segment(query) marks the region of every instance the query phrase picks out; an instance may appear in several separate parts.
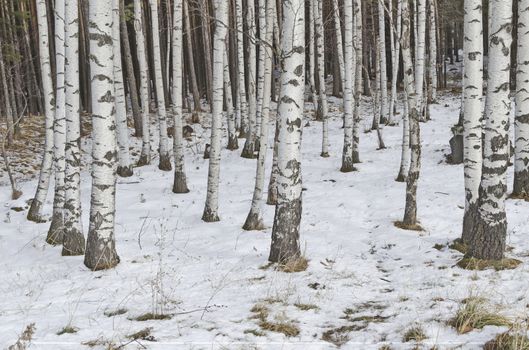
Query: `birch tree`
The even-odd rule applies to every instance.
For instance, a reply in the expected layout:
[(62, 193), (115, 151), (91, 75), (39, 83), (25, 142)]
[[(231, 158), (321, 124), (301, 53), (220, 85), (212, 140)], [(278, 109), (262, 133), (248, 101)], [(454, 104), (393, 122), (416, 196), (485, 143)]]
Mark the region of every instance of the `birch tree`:
[(311, 97), (314, 109), (317, 115), (318, 107), (318, 99), (319, 101), (318, 93), (318, 89), (315, 82), (316, 58), (316, 54), (314, 40), (314, 25), (311, 25), (315, 22), (314, 15), (314, 2), (318, 0), (309, 0), (308, 8), (309, 16), (308, 26), (309, 28), (308, 38), (309, 46), (309, 52), (308, 75), (309, 83), (311, 91)]
[(174, 121), (173, 144), (173, 150), (175, 169), (174, 175), (173, 190), (174, 193), (189, 193), (185, 169), (184, 152), (182, 130), (182, 62), (183, 54), (182, 50), (183, 42), (183, 15), (182, 1), (175, 1), (173, 11), (172, 44), (173, 75), (172, 86), (172, 97)]
[[(233, 110), (233, 102), (232, 89), (230, 75), (229, 64), (230, 66), (228, 51), (228, 46), (226, 46), (224, 54), (224, 60), (223, 75), (225, 99), (227, 112), (228, 132), (228, 138), (227, 149), (231, 150), (235, 150), (239, 148), (238, 143), (238, 138), (236, 132), (236, 116)], [(226, 44), (228, 41), (226, 39)]]
[(403, 135), (402, 133), (401, 154), (401, 160), (399, 170), (399, 172), (395, 181), (400, 182), (405, 182), (406, 180), (409, 169), (410, 157), (410, 138), (409, 119), (408, 98), (406, 95), (405, 99), (405, 103), (403, 104), (402, 129)]
[(410, 29), (411, 31), (409, 6), (407, 1), (403, 1), (402, 12), (402, 51), (404, 71), (404, 82), (408, 105), (410, 129), (410, 142), (411, 154), (410, 165), (406, 181), (406, 198), (405, 211), (403, 221), (403, 227), (413, 229), (417, 224), (417, 188), (420, 172), (420, 161), (421, 153), (419, 117), (417, 95), (415, 90), (414, 71), (411, 55), (410, 42)]
[(138, 166), (148, 165), (151, 161), (150, 127), (150, 117), (149, 106), (150, 102), (149, 93), (148, 66), (143, 19), (143, 1), (139, 0), (134, 0), (134, 25), (136, 36), (137, 55), (138, 59), (140, 74), (140, 96), (142, 112), (142, 148), (140, 157), (138, 162)]
[(89, 1), (90, 70), (91, 74), (93, 139), (92, 154), (92, 179), (90, 220), (84, 264), (92, 270), (99, 270), (111, 268), (120, 263), (115, 247), (114, 229), (115, 223), (115, 201), (117, 154), (114, 92), (113, 79), (114, 74), (112, 27), (120, 23), (113, 23), (112, 2)]
[(317, 0), (314, 4), (315, 28), (315, 34), (318, 75), (318, 94), (319, 98), (317, 114), (317, 120), (322, 120), (322, 148), (321, 157), (329, 157), (328, 117), (328, 111), (326, 90), (325, 71), (324, 28), (322, 2), (321, 0)]
[(255, 7), (253, 1), (248, 1), (247, 6), (247, 13), (246, 17), (247, 23), (247, 32), (249, 37), (248, 54), (248, 68), (246, 77), (248, 81), (248, 87), (247, 96), (249, 104), (249, 111), (248, 109), (249, 116), (248, 133), (241, 155), (242, 157), (252, 159), (256, 157), (256, 120), (257, 116), (256, 93), (256, 49), (255, 40), (256, 36), (255, 25)]
[(172, 169), (169, 151), (169, 144), (167, 130), (167, 123), (165, 94), (162, 71), (162, 67), (160, 45), (160, 32), (158, 16), (158, 0), (150, 0), (151, 17), (152, 27), (153, 58), (154, 68), (154, 80), (156, 93), (157, 111), (159, 130), (159, 169), (165, 171), (169, 171)]
[(354, 28), (353, 39), (356, 57), (356, 67), (354, 76), (355, 86), (355, 92), (353, 118), (353, 163), (360, 163), (359, 147), (360, 139), (360, 126), (361, 120), (360, 107), (361, 99), (362, 81), (363, 59), (363, 45), (362, 8), (362, 0), (354, 0)]
[(421, 119), (423, 118), (423, 114), (422, 114), (424, 102), (423, 97), (425, 69), (425, 46), (426, 24), (426, 0), (417, 0), (417, 20), (416, 24), (417, 30), (417, 36), (415, 36), (416, 47), (415, 56), (415, 89), (417, 96), (417, 104)]
[(114, 46), (113, 44), (114, 79), (116, 114), (116, 130), (117, 136), (119, 165), (117, 170), (117, 174), (122, 177), (129, 177), (133, 175), (133, 170), (130, 158), (129, 147), (129, 134), (127, 122), (127, 115), (125, 91), (122, 63), (120, 31), (120, 17), (119, 0), (112, 0), (113, 12), (113, 23), (115, 24), (112, 31)]
[(269, 259), (272, 262), (283, 262), (298, 258), (301, 254), (300, 250), (299, 235), (302, 205), (302, 187), (300, 150), (304, 102), (305, 28), (305, 20), (304, 1), (299, 0), (282, 1), (283, 15), (283, 22), (281, 42), (282, 67), (280, 100), (278, 108), (279, 125), (278, 142), (278, 202), (276, 206)]
[(65, 164), (66, 121), (65, 118), (65, 88), (64, 84), (65, 74), (65, 45), (64, 41), (65, 31), (65, 0), (57, 0), (55, 4), (55, 40), (56, 62), (56, 104), (54, 124), (54, 161), (55, 183), (53, 210), (52, 219), (46, 241), (53, 245), (62, 244), (64, 232), (64, 213), (63, 213), (65, 197), (64, 188)]
[[(346, 86), (345, 85), (345, 68), (344, 51), (343, 47), (345, 44), (343, 43), (341, 23), (340, 8), (338, 0), (333, 0), (333, 10), (334, 14), (333, 14), (335, 30), (336, 40), (336, 52), (338, 60), (339, 65), (340, 77), (342, 83), (342, 87)], [(345, 6), (349, 6), (349, 2), (345, 2)]]
[(464, 144), (464, 168), (465, 190), (465, 208), (462, 235), (462, 241), (469, 244), (472, 228), (475, 224), (478, 197), (482, 166), (482, 120), (483, 72), (483, 36), (482, 13), (482, 0), (465, 0), (464, 9), (464, 61), (463, 98), (464, 118), (463, 122)]
[(512, 21), (512, 3), (500, 0), (491, 0), (489, 11), (494, 14), (490, 19), (489, 28), (489, 34), (487, 96), (485, 116), (483, 151), (483, 164), (479, 192), (477, 216), (470, 239), (469, 249), (468, 253), (470, 257), (486, 260), (499, 260), (503, 258), (505, 247), (507, 224), (505, 204), (507, 185), (506, 175), (509, 158), (509, 116), (511, 111), (510, 92), (510, 49), (512, 41), (511, 31)]
[(238, 83), (237, 109), (238, 117), (240, 120), (240, 125), (239, 136), (247, 138), (249, 130), (248, 119), (248, 107), (246, 91), (245, 74), (244, 49), (244, 36), (243, 23), (242, 0), (236, 0), (235, 6), (236, 14), (237, 44), (237, 53), (238, 75)]
[(202, 220), (206, 222), (215, 222), (220, 220), (218, 213), (219, 180), (220, 172), (221, 143), (223, 100), (223, 81), (224, 59), (224, 52), (226, 45), (226, 41), (228, 17), (228, 5), (226, 0), (216, 0), (216, 8), (215, 15), (216, 23), (214, 37), (213, 60), (213, 95), (212, 108), (211, 145), (208, 175), (207, 195)]
[(260, 132), (260, 136), (258, 160), (256, 170), (255, 184), (251, 207), (250, 211), (243, 226), (244, 230), (259, 230), (264, 228), (262, 217), (262, 200), (265, 177), (265, 162), (267, 154), (268, 143), (270, 104), (270, 94), (272, 74), (272, 52), (271, 45), (273, 37), (273, 17), (275, 13), (275, 0), (266, 0), (266, 9), (265, 24), (264, 28), (265, 34), (263, 38), (265, 44), (260, 46), (264, 50), (263, 95), (261, 117), (262, 118)]
[(345, 29), (344, 34), (344, 44), (345, 50), (344, 69), (345, 73), (344, 86), (344, 92), (343, 96), (344, 102), (344, 143), (342, 155), (342, 161), (341, 172), (349, 172), (354, 170), (353, 159), (353, 103), (354, 93), (353, 84), (354, 84), (352, 72), (356, 64), (356, 58), (353, 47), (353, 5), (352, 1), (346, 1), (344, 5), (344, 25)]
[(392, 60), (392, 69), (391, 96), (389, 102), (389, 114), (388, 125), (394, 125), (395, 113), (398, 97), (397, 88), (400, 59), (400, 45), (401, 35), (402, 13), (402, 0), (397, 0), (397, 10), (396, 25), (394, 22), (392, 6), (393, 0), (388, 1), (388, 10), (391, 28), (390, 33)]
[(36, 4), (38, 28), (39, 28), (39, 53), (42, 85), (42, 89), (44, 100), (45, 133), (44, 149), (38, 185), (35, 196), (31, 203), (27, 218), (31, 221), (39, 222), (42, 221), (42, 206), (45, 201), (49, 187), (52, 170), (54, 152), (53, 148), (54, 136), (53, 130), (54, 114), (55, 107), (54, 102), (55, 101), (51, 71), (50, 56), (50, 50), (48, 30), (48, 20), (47, 9), (45, 0), (38, 0)]
[(516, 104), (515, 135), (515, 169), (513, 195), (519, 197), (523, 197), (529, 200), (529, 0), (518, 0), (518, 42), (517, 73), (516, 77), (517, 81)]
[(385, 22), (385, 17), (384, 0), (378, 0), (378, 25), (379, 29), (378, 42), (379, 57), (378, 64), (380, 67), (380, 112), (380, 123), (386, 123), (388, 119), (388, 102), (387, 79), (386, 56)]
[(429, 39), (430, 47), (428, 55), (429, 57), (429, 86), (428, 90), (429, 94), (428, 103), (435, 103), (437, 99), (437, 86), (438, 82), (437, 71), (437, 38), (436, 34), (437, 20), (436, 11), (435, 0), (429, 0), (428, 4), (429, 6)]
[(65, 6), (65, 83), (66, 129), (65, 166), (65, 193), (64, 216), (64, 233), (62, 255), (83, 255), (85, 246), (85, 240), (82, 232), (80, 186), (80, 167), (81, 163), (80, 138), (80, 109), (79, 86), (79, 64), (78, 49), (79, 43), (78, 36), (79, 30), (78, 1), (66, 1)]

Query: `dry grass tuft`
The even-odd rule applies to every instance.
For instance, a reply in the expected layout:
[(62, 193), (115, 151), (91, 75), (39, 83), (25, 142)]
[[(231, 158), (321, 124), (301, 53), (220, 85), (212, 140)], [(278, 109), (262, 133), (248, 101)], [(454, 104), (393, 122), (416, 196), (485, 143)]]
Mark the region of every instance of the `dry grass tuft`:
[(289, 321), (285, 321), (269, 322), (271, 321), (260, 321), (259, 326), (264, 330), (271, 331), (284, 334), (289, 337), (295, 336), (299, 335), (300, 331), (296, 325)]
[(305, 311), (312, 310), (318, 310), (319, 308), (317, 305), (311, 304), (295, 303), (294, 306), (301, 310)]
[(154, 313), (148, 312), (150, 313), (146, 313), (139, 316), (131, 319), (132, 320), (139, 321), (158, 320), (168, 320), (172, 318), (172, 315), (166, 314), (160, 314)]
[(468, 251), (468, 247), (461, 239), (457, 239), (453, 241), (449, 246), (450, 249), (455, 250), (463, 254), (466, 254)]
[(483, 260), (465, 256), (456, 264), (461, 268), (469, 270), (484, 270), (493, 268), (497, 271), (505, 270), (509, 270), (517, 268), (522, 262), (519, 260), (511, 258), (505, 258), (501, 260)]
[(340, 327), (331, 329), (324, 332), (321, 339), (325, 341), (333, 344), (339, 347), (343, 345), (348, 342), (350, 338), (348, 334), (349, 333), (354, 331), (358, 331), (363, 329), (366, 327), (355, 325), (348, 325)]
[(292, 259), (278, 265), (278, 269), (283, 272), (290, 273), (301, 272), (306, 270), (308, 266), (308, 260), (303, 256), (299, 256), (299, 257)]
[(449, 321), (449, 324), (455, 328), (458, 333), (462, 334), (467, 333), (475, 329), (481, 329), (486, 326), (509, 326), (511, 323), (506, 317), (501, 315), (495, 310), (492, 307), (485, 298), (472, 296), (465, 299), (462, 303), (453, 319)]
[(77, 332), (79, 329), (75, 327), (71, 326), (67, 325), (69, 326), (65, 326), (63, 329), (56, 333), (58, 335), (66, 334), (70, 334), (77, 333)]
[(394, 226), (400, 229), (412, 231), (416, 231), (421, 232), (425, 230), (418, 224), (416, 224), (408, 225), (401, 221), (395, 221), (394, 224)]
[(484, 350), (529, 350), (529, 339), (526, 335), (527, 331), (527, 325), (520, 329), (520, 328), (515, 326), (507, 332), (499, 334), (493, 339), (488, 342), (484, 345)]
[(104, 315), (108, 317), (112, 317), (125, 314), (128, 310), (124, 308), (118, 308), (120, 309), (113, 310), (109, 310), (104, 312)]
[(403, 338), (403, 342), (408, 342), (413, 341), (420, 342), (428, 338), (421, 326), (416, 325), (418, 326), (409, 327), (404, 334)]
[(156, 339), (151, 335), (152, 329), (151, 327), (147, 327), (149, 328), (145, 328), (137, 332), (127, 335), (127, 339), (128, 338), (132, 340), (138, 340), (138, 339), (150, 341), (154, 341)]

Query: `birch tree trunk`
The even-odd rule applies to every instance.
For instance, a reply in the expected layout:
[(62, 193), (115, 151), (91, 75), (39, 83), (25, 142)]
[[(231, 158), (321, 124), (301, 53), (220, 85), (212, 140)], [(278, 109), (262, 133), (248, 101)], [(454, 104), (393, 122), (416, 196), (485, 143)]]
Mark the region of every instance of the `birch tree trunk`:
[(38, 222), (42, 222), (42, 206), (45, 201), (49, 187), (52, 170), (54, 152), (53, 147), (54, 137), (53, 130), (54, 112), (55, 108), (54, 101), (55, 101), (51, 71), (47, 11), (45, 0), (38, 0), (36, 4), (38, 26), (39, 30), (39, 52), (42, 86), (44, 101), (45, 131), (45, 140), (43, 156), (38, 184), (35, 196), (29, 209), (27, 219), (31, 221)]
[(437, 87), (438, 83), (437, 70), (437, 42), (436, 29), (437, 25), (436, 20), (436, 11), (435, 0), (429, 0), (429, 41), (430, 45), (429, 56), (429, 78), (430, 76), (429, 85), (429, 99), (428, 104), (436, 103), (437, 99)]
[(256, 36), (255, 25), (255, 10), (254, 1), (248, 1), (246, 20), (247, 20), (247, 30), (249, 38), (248, 57), (248, 67), (246, 79), (248, 80), (248, 86), (249, 118), (248, 133), (241, 155), (244, 158), (252, 159), (256, 158), (256, 120), (257, 116), (256, 93), (256, 49), (255, 40)]
[(388, 125), (390, 126), (395, 125), (395, 112), (398, 99), (397, 86), (400, 61), (400, 45), (401, 35), (402, 13), (402, 0), (397, 0), (397, 11), (396, 26), (394, 22), (392, 6), (393, 1), (389, 0), (389, 13), (391, 29), (390, 34), (392, 58), (392, 72), (391, 95), (389, 103), (389, 114)]
[(160, 45), (160, 32), (158, 16), (158, 0), (150, 0), (152, 28), (153, 55), (154, 69), (154, 76), (157, 104), (157, 112), (159, 128), (159, 169), (163, 171), (170, 171), (172, 167), (170, 159), (168, 135), (167, 132), (165, 92), (164, 88), (162, 67)]
[(403, 132), (401, 148), (401, 161), (400, 165), (399, 172), (396, 179), (397, 182), (405, 182), (409, 171), (410, 155), (410, 138), (409, 119), (408, 98), (406, 95), (405, 100), (403, 113), (402, 120), (402, 128)]
[(81, 152), (80, 147), (80, 116), (79, 75), (79, 60), (78, 51), (79, 41), (78, 36), (79, 30), (78, 1), (66, 1), (65, 6), (65, 82), (66, 128), (65, 165), (65, 193), (64, 216), (64, 232), (62, 256), (83, 255), (85, 247), (85, 240), (82, 231), (80, 189)]
[(322, 0), (316, 0), (314, 11), (315, 17), (315, 36), (317, 57), (319, 92), (319, 98), (317, 116), (316, 120), (322, 120), (322, 148), (321, 157), (329, 157), (328, 117), (328, 111), (326, 90), (325, 71), (325, 63), (324, 30), (323, 17)]
[(314, 110), (316, 113), (316, 117), (317, 119), (318, 103), (319, 98), (318, 95), (318, 89), (315, 82), (316, 58), (315, 46), (314, 41), (315, 41), (314, 30), (314, 26), (313, 24), (315, 20), (314, 15), (315, 17), (314, 11), (315, 7), (314, 3), (318, 0), (309, 0), (308, 8), (309, 12), (309, 19), (308, 23), (309, 31), (309, 40), (308, 38), (309, 46), (309, 60), (308, 69), (309, 81), (311, 92), (311, 97), (313, 105)]
[(215, 222), (220, 220), (218, 213), (219, 180), (220, 170), (222, 121), (223, 103), (223, 81), (224, 59), (224, 53), (226, 46), (228, 15), (228, 5), (226, 0), (216, 0), (216, 10), (215, 14), (216, 22), (214, 37), (213, 64), (213, 100), (212, 107), (211, 146), (209, 164), (207, 194), (202, 220), (206, 222)]
[(304, 93), (305, 83), (304, 79), (305, 51), (305, 13), (303, 0), (282, 1), (283, 8), (282, 57), (281, 91), (278, 112), (279, 123), (278, 148), (278, 202), (275, 213), (269, 261), (274, 262), (283, 262), (298, 258), (301, 254), (300, 250), (299, 235), (302, 206), (301, 151), (300, 153), (304, 100)]
[(511, 32), (512, 20), (512, 2), (500, 0), (491, 0), (490, 5), (491, 21), (489, 25), (489, 55), (487, 90), (487, 100), (485, 114), (486, 123), (484, 128), (483, 163), (479, 193), (477, 217), (472, 235), (468, 253), (470, 257), (487, 260), (499, 260), (503, 258), (505, 247), (507, 224), (505, 208), (506, 191), (507, 189), (506, 174), (509, 158), (509, 117), (511, 110), (509, 78), (510, 80), (510, 48), (512, 40)]
[(240, 124), (239, 137), (244, 138), (248, 138), (249, 126), (248, 106), (246, 93), (245, 72), (244, 49), (244, 34), (243, 23), (242, 0), (236, 0), (236, 13), (237, 45), (238, 82), (238, 90), (237, 103), (238, 109), (237, 113), (240, 120)]
[(192, 17), (189, 14), (187, 0), (182, 0), (183, 4), (183, 11), (185, 23), (186, 36), (188, 61), (189, 78), (193, 96), (194, 106), (194, 110), (192, 115), (192, 119), (193, 123), (200, 123), (200, 112), (202, 111), (200, 98), (196, 76), (193, 53), (193, 44), (191, 36), (192, 31), (190, 22)]
[(266, 12), (264, 29), (265, 33), (263, 39), (265, 44), (260, 47), (264, 50), (263, 95), (261, 117), (262, 118), (260, 132), (259, 152), (256, 173), (255, 184), (251, 207), (250, 211), (243, 226), (243, 230), (260, 230), (265, 228), (262, 218), (262, 200), (265, 177), (265, 162), (267, 153), (268, 143), (270, 104), (270, 94), (272, 74), (272, 60), (273, 20), (275, 13), (275, 0), (266, 0)]
[(344, 143), (342, 155), (342, 165), (340, 171), (343, 172), (350, 172), (355, 170), (353, 163), (353, 120), (354, 116), (353, 109), (354, 91), (353, 86), (354, 82), (353, 77), (353, 69), (355, 69), (356, 59), (353, 47), (353, 5), (352, 1), (346, 1), (344, 5), (344, 25), (345, 29), (344, 34), (345, 57), (344, 62), (344, 92), (343, 96), (344, 102)]
[(117, 170), (117, 174), (122, 177), (129, 177), (133, 175), (133, 170), (130, 158), (129, 147), (129, 134), (127, 122), (127, 113), (125, 92), (122, 65), (121, 45), (120, 34), (120, 19), (119, 0), (112, 0), (113, 12), (113, 21), (114, 25), (112, 29), (113, 41), (114, 42), (113, 49), (114, 54), (113, 58), (114, 62), (114, 82), (115, 94), (117, 138), (118, 148), (118, 155), (119, 165)]
[(90, 220), (84, 263), (90, 270), (100, 270), (114, 267), (120, 262), (115, 247), (114, 229), (115, 223), (115, 201), (117, 154), (115, 113), (113, 77), (113, 50), (112, 27), (120, 23), (113, 23), (112, 2), (89, 1), (90, 41), (90, 68), (91, 74), (93, 139), (92, 158), (92, 182)]
[(46, 241), (53, 245), (62, 244), (64, 232), (64, 209), (65, 195), (64, 191), (65, 161), (66, 124), (65, 117), (65, 86), (64, 82), (65, 76), (65, 45), (64, 41), (65, 31), (65, 0), (57, 0), (55, 4), (55, 39), (56, 61), (56, 104), (54, 126), (54, 159), (55, 185), (53, 209), (52, 219)]
[[(338, 0), (333, 0), (333, 8), (334, 16), (333, 14), (334, 21), (336, 40), (336, 51), (338, 59), (340, 71), (341, 86), (345, 88), (345, 71), (344, 52), (343, 45), (344, 47), (342, 35), (341, 22), (340, 9)], [(349, 6), (349, 2), (345, 1), (345, 6)]]
[(380, 122), (384, 124), (388, 122), (388, 102), (387, 79), (386, 52), (385, 27), (385, 17), (384, 0), (378, 0), (378, 25), (379, 29), (378, 44), (379, 55), (380, 77)]
[(483, 36), (482, 13), (482, 0), (465, 0), (464, 35), (464, 51), (463, 108), (464, 158), (465, 200), (465, 210), (463, 224), (462, 237), (463, 243), (469, 243), (471, 239), (472, 229), (475, 224), (478, 197), (482, 166), (482, 120), (483, 76)]
[(261, 117), (263, 100), (264, 86), (264, 82), (265, 78), (264, 74), (265, 66), (265, 50), (264, 45), (266, 34), (266, 0), (258, 0), (259, 32), (259, 36), (255, 39), (258, 40), (258, 47), (259, 48), (258, 55), (257, 84), (257, 98), (256, 121), (256, 137), (255, 152), (258, 152), (260, 145), (259, 147), (261, 128)]
[(412, 229), (417, 226), (417, 188), (420, 172), (420, 160), (421, 155), (420, 132), (418, 104), (415, 88), (413, 63), (412, 62), (410, 44), (410, 29), (411, 31), (409, 6), (407, 1), (403, 1), (402, 12), (402, 51), (404, 70), (404, 82), (408, 105), (410, 130), (410, 141), (411, 155), (409, 171), (406, 181), (406, 200), (405, 211), (403, 221), (404, 227)]
[(137, 52), (140, 74), (140, 96), (142, 111), (142, 148), (140, 157), (138, 162), (138, 166), (148, 165), (151, 161), (150, 125), (150, 115), (149, 108), (150, 104), (149, 91), (148, 66), (143, 19), (143, 2), (140, 0), (134, 0), (134, 24), (136, 36)]
[(416, 67), (415, 76), (415, 89), (417, 96), (417, 107), (419, 110), (421, 120), (424, 120), (423, 109), (424, 103), (423, 98), (425, 67), (425, 46), (426, 12), (426, 0), (417, 0), (417, 33), (416, 40), (415, 69)]
[(518, 0), (518, 33), (517, 82), (516, 105), (515, 136), (515, 171), (513, 195), (529, 199), (529, 0)]
[(360, 137), (360, 128), (361, 118), (360, 109), (362, 85), (363, 57), (363, 38), (362, 15), (362, 0), (354, 0), (354, 28), (353, 39), (356, 57), (355, 81), (355, 88), (354, 92), (355, 96), (354, 100), (353, 135), (353, 163), (360, 163), (359, 147)]
[(228, 133), (228, 138), (227, 149), (232, 150), (238, 150), (238, 138), (236, 132), (236, 117), (233, 108), (233, 102), (232, 89), (229, 69), (230, 61), (229, 63), (228, 47), (225, 47), (224, 57), (223, 76), (225, 99), (227, 111)]

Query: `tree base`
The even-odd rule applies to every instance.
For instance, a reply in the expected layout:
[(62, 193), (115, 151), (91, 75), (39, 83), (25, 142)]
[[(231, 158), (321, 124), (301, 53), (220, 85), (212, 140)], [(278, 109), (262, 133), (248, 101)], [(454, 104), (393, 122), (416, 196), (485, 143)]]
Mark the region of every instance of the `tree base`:
[(353, 158), (353, 164), (356, 164), (361, 163), (360, 156), (359, 158), (359, 153), (357, 151), (353, 151), (352, 160)]
[(273, 230), (272, 231), (272, 239), (269, 260), (270, 262), (283, 263), (299, 258), (301, 255), (299, 243), (299, 232), (302, 208), (301, 198), (290, 202), (278, 204), (276, 207)]
[(150, 164), (150, 156), (146, 155), (142, 153), (136, 165), (138, 167), (140, 167), (145, 166)]
[(189, 193), (190, 191), (187, 186), (187, 183), (185, 174), (181, 172), (175, 172), (174, 182), (173, 185), (173, 190), (172, 188), (173, 193), (180, 194)]
[(238, 131), (239, 131), (239, 133), (238, 138), (241, 139), (243, 138), (246, 139), (248, 138), (248, 133), (249, 135), (247, 128), (241, 126)]
[(242, 228), (247, 231), (258, 231), (263, 230), (266, 228), (261, 217), (259, 213), (255, 213), (252, 211), (250, 211)]
[(255, 141), (250, 141), (247, 138), (240, 156), (243, 158), (250, 159), (256, 159), (257, 157), (255, 150), (256, 150), (255, 145)]
[(131, 165), (124, 167), (125, 166), (120, 166), (117, 168), (117, 172), (118, 176), (125, 178), (130, 177), (133, 175), (133, 170), (132, 165)]
[(330, 156), (328, 152), (321, 152), (320, 155), (320, 157), (325, 158), (329, 158)]
[(172, 167), (169, 154), (160, 154), (160, 158), (158, 168), (163, 171), (171, 171), (172, 169)]
[(352, 160), (348, 160), (346, 161), (342, 161), (342, 165), (340, 171), (340, 172), (345, 173), (352, 172), (356, 170), (353, 164)]
[(52, 219), (49, 230), (47, 235), (46, 242), (51, 245), (58, 245), (62, 244), (64, 237), (64, 218), (62, 213), (53, 213)]
[(214, 211), (206, 205), (202, 216), (202, 220), (205, 222), (211, 223), (212, 222), (216, 222), (220, 221), (220, 219), (217, 212), (215, 211)]
[(85, 240), (83, 235), (80, 230), (76, 229), (65, 229), (64, 237), (63, 242), (62, 256), (74, 256), (83, 255), (85, 250)]
[(201, 119), (199, 111), (193, 111), (191, 121), (192, 124), (200, 124)]
[(406, 182), (406, 175), (404, 175), (402, 171), (399, 171), (399, 173), (395, 180), (397, 182), (402, 182), (402, 183)]
[(414, 231), (419, 231), (417, 232), (424, 231), (424, 230), (420, 225), (416, 223), (412, 224), (407, 224), (402, 221), (395, 221), (394, 224), (395, 227), (405, 230)]
[(233, 135), (232, 136), (228, 138), (228, 142), (227, 149), (230, 150), (236, 150), (239, 148), (237, 136)]
[(470, 257), (482, 260), (502, 260), (504, 256), (507, 226), (505, 214), (501, 215), (497, 214), (497, 218), (495, 221), (496, 225), (490, 225), (483, 220), (479, 212), (477, 212), (477, 216), (468, 245), (469, 246), (468, 255)]
[[(473, 203), (475, 204), (470, 204), (469, 208), (465, 211), (463, 221), (463, 225), (461, 239), (455, 241), (459, 241), (462, 244), (466, 246), (472, 242), (473, 238), (474, 229), (477, 224), (478, 215), (477, 208), (477, 204)], [(463, 253), (466, 254), (466, 252)], [(468, 251), (468, 246), (467, 249)]]
[(37, 223), (42, 223), (46, 222), (42, 218), (40, 214), (41, 213), (42, 203), (35, 199), (33, 199), (27, 214), (27, 220), (30, 221)]

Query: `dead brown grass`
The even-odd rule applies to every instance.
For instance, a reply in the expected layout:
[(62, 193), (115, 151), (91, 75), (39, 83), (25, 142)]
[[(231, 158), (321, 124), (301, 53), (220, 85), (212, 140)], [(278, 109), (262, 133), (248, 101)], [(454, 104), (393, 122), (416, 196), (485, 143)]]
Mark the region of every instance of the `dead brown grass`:
[(421, 232), (425, 230), (418, 224), (408, 225), (401, 221), (395, 221), (394, 224), (394, 226), (400, 229), (412, 231), (416, 231)]

